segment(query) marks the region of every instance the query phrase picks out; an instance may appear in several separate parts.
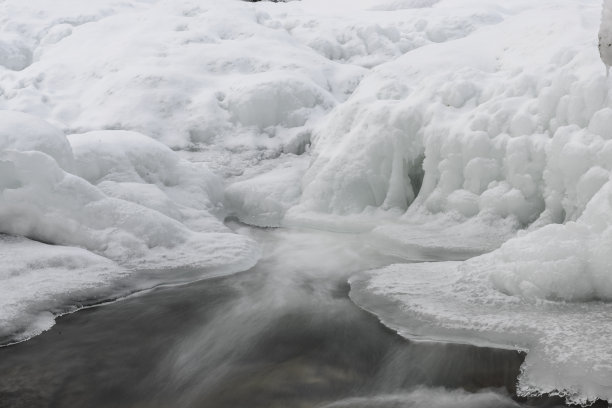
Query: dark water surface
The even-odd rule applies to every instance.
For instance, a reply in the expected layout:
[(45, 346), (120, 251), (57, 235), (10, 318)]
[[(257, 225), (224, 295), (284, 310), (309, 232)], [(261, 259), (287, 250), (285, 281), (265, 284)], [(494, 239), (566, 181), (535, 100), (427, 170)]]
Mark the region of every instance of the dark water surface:
[[(374, 317), (359, 309), (349, 301), (346, 280), (353, 272), (390, 263), (394, 260), (369, 251), (357, 238), (324, 233), (269, 231), (247, 231), (264, 244), (265, 257), (255, 268), (245, 273), (180, 286), (161, 288), (108, 305), (83, 310), (60, 318), (51, 330), (26, 342), (0, 349), (0, 407), (315, 407), (319, 406), (350, 407), (501, 407), (519, 406), (510, 398), (524, 355), (513, 351), (434, 343), (411, 343), (385, 328)], [(559, 402), (554, 400), (522, 401), (530, 406), (552, 406)]]

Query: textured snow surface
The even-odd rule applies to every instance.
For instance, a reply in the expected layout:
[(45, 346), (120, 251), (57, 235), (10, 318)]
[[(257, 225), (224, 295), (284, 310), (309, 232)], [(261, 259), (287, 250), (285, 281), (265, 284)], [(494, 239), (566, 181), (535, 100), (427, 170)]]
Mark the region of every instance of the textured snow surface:
[(127, 271), (117, 266), (114, 262), (83, 249), (78, 248), (44, 244), (23, 238), (0, 235), (0, 277), (1, 283), (0, 312), (0, 341), (12, 340), (17, 341), (27, 338), (46, 330), (54, 324), (53, 312), (61, 312), (66, 304), (81, 300), (92, 299), (109, 294), (107, 286), (119, 278), (126, 276)]
[(36, 314), (42, 307), (59, 308), (71, 301), (93, 297), (87, 290), (95, 286), (109, 294), (108, 283), (124, 276), (126, 267), (132, 270), (169, 270), (167, 280), (172, 281), (177, 275), (185, 280), (185, 273), (173, 274), (171, 269), (191, 269), (193, 279), (248, 269), (258, 258), (258, 248), (250, 239), (231, 233), (213, 214), (221, 211), (223, 192), (221, 181), (203, 166), (185, 161), (163, 144), (135, 132), (106, 130), (71, 136), (69, 141), (59, 130), (31, 115), (7, 111), (0, 111), (0, 223), (0, 233), (26, 237), (51, 245), (10, 238), (0, 241), (3, 256), (0, 317), (2, 338), (16, 332), (16, 339), (26, 337), (45, 327)]
[[(3, 3), (0, 18), (0, 109), (19, 110), (37, 115), (68, 133), (82, 133), (93, 130), (118, 129), (138, 131), (161, 141), (171, 147), (206, 151), (213, 166), (222, 173), (233, 174), (243, 169), (252, 161), (299, 149), (301, 139), (307, 138), (316, 120), (352, 91), (365, 71), (362, 67), (335, 63), (302, 43), (318, 40), (310, 36), (319, 30), (314, 19), (296, 5), (298, 17), (276, 18), (265, 11), (266, 7), (284, 7), (290, 4), (257, 4), (233, 0), (220, 2), (211, 0), (189, 1), (96, 1), (60, 0), (50, 5), (44, 0), (27, 1), (11, 0)], [(291, 31), (296, 26), (300, 35), (293, 36)], [(19, 49), (29, 57), (20, 59)], [(323, 23), (332, 27), (336, 19)]]

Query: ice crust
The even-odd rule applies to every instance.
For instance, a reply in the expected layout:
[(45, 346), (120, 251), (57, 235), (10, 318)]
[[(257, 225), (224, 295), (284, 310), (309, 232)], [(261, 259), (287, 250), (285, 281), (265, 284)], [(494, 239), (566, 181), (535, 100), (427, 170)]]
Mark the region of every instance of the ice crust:
[(383, 323), (396, 330), (403, 336), (410, 339), (458, 342), (483, 346), (510, 348), (528, 351), (518, 383), (518, 395), (531, 396), (545, 393), (564, 396), (569, 403), (586, 404), (598, 399), (611, 399), (612, 357), (608, 340), (612, 332), (610, 317), (612, 306), (603, 302), (570, 303), (509, 296), (496, 289), (491, 281), (491, 271), (497, 267), (494, 253), (463, 262), (444, 262), (394, 265), (351, 279), (351, 297), (358, 305), (376, 314)]
[(1, 284), (0, 317), (0, 341), (19, 341), (30, 337), (50, 328), (54, 323), (54, 316), (52, 312), (62, 312), (64, 307), (78, 301), (100, 298), (111, 293), (108, 288), (112, 283), (127, 275), (127, 271), (108, 259), (79, 248), (45, 244), (18, 237), (12, 237), (0, 234), (0, 278)]

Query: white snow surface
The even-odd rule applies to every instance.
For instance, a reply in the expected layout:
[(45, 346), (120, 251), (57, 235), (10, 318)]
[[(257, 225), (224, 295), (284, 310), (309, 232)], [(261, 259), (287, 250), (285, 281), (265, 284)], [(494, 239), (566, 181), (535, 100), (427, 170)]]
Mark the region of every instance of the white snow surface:
[(98, 286), (99, 292), (113, 295), (107, 286), (126, 276), (126, 270), (168, 270), (166, 280), (185, 279), (185, 270), (192, 270), (192, 279), (249, 269), (258, 259), (258, 248), (250, 239), (232, 233), (213, 214), (222, 212), (223, 189), (220, 180), (203, 166), (185, 161), (163, 144), (135, 132), (105, 130), (70, 137), (71, 144), (61, 131), (33, 116), (3, 110), (0, 115), (0, 234), (25, 237), (52, 245), (8, 238), (0, 241), (3, 263), (1, 268), (0, 337), (25, 338), (46, 327), (38, 317), (41, 311), (60, 309), (70, 301), (91, 299), (88, 289)]

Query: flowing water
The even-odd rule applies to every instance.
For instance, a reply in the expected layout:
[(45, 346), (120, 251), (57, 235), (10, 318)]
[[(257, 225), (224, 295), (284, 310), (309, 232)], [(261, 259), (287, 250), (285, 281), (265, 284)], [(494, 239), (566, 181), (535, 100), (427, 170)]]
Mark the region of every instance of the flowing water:
[(172, 287), (163, 287), (104, 306), (86, 309), (60, 318), (51, 330), (26, 342), (0, 349), (0, 407), (357, 407), (478, 407), (551, 406), (559, 403), (555, 400), (517, 401), (511, 397), (524, 355), (513, 351), (436, 343), (409, 342), (383, 327), (376, 318), (359, 309), (349, 300), (347, 279), (352, 273), (399, 261), (368, 248), (358, 235), (345, 235), (311, 231), (260, 230), (238, 227), (241, 231), (254, 237), (264, 247), (264, 258), (252, 270), (236, 275)]

